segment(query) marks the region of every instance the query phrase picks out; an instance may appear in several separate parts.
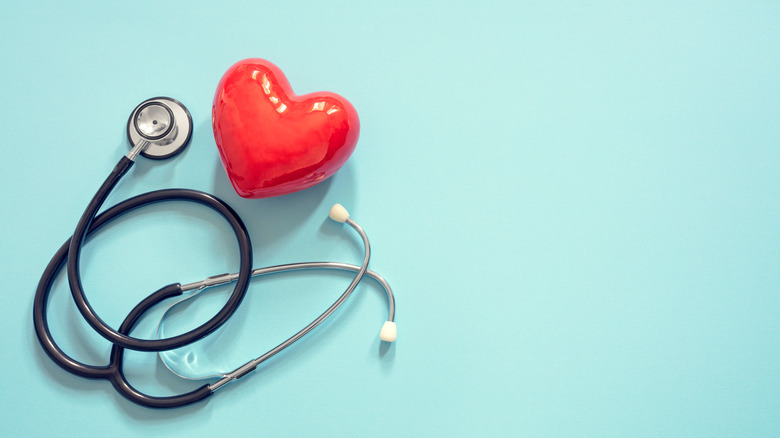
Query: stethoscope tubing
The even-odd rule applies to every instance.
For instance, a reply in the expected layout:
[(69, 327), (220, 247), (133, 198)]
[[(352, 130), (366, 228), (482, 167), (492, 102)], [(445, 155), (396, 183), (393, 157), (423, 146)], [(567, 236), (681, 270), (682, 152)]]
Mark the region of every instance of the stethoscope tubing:
[[(35, 331), (41, 345), (46, 353), (56, 364), (69, 373), (86, 378), (109, 380), (118, 392), (129, 400), (142, 405), (158, 408), (170, 408), (191, 404), (213, 394), (208, 385), (204, 385), (190, 392), (174, 396), (158, 397), (143, 394), (130, 385), (122, 373), (123, 346), (116, 344), (112, 346), (109, 364), (101, 366), (84, 364), (65, 354), (53, 339), (48, 324), (47, 309), (48, 299), (56, 276), (68, 258), (72, 239), (68, 239), (55, 254), (46, 267), (37, 287), (33, 308), (33, 316)], [(85, 236), (87, 238), (108, 223), (120, 216), (137, 208), (159, 202), (173, 200), (183, 200), (195, 202), (212, 207), (226, 204), (209, 194), (192, 190), (180, 189), (167, 189), (147, 193), (126, 200), (112, 207), (95, 217), (91, 222)], [(147, 310), (161, 301), (182, 294), (181, 284), (175, 283), (164, 287), (149, 296), (133, 308), (117, 331), (123, 335), (129, 334), (137, 319)]]
[[(142, 393), (132, 386), (127, 380), (122, 371), (125, 348), (115, 344), (111, 348), (109, 368), (113, 371), (108, 374), (107, 378), (121, 395), (133, 402), (140, 405), (157, 408), (172, 408), (184, 406), (194, 403), (212, 395), (214, 391), (206, 384), (186, 393), (170, 396), (153, 396)], [(181, 294), (181, 289), (176, 285), (169, 285), (155, 292), (134, 307), (125, 319), (120, 327), (119, 332), (127, 335), (141, 316), (149, 309), (164, 300)]]
[(84, 212), (69, 243), (67, 262), (68, 281), (74, 301), (82, 315), (92, 328), (112, 343), (132, 350), (157, 352), (178, 348), (194, 342), (208, 335), (225, 323), (238, 307), (246, 294), (251, 277), (252, 265), (252, 250), (250, 237), (242, 220), (232, 208), (214, 196), (198, 191), (183, 189), (170, 189), (145, 193), (120, 204), (124, 210), (117, 215), (141, 206), (159, 201), (178, 200), (196, 202), (207, 206), (218, 212), (229, 222), (235, 233), (239, 245), (240, 261), (239, 276), (232, 294), (222, 309), (204, 324), (188, 332), (170, 338), (158, 339), (141, 339), (129, 336), (113, 329), (99, 317), (90, 304), (85, 294), (80, 277), (80, 261), (81, 249), (97, 212), (117, 183), (133, 164), (133, 160), (123, 157), (97, 192)]

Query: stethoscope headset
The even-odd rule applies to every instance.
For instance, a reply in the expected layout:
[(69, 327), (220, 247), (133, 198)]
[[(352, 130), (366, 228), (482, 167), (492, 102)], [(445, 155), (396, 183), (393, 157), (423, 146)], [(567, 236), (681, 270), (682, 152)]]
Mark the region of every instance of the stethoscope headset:
[[(372, 277), (380, 283), (387, 295), (389, 315), (380, 332), (381, 341), (393, 342), (396, 337), (394, 296), (387, 282), (378, 274), (367, 269), (370, 256), (370, 245), (365, 232), (338, 203), (329, 212), (330, 219), (350, 225), (362, 238), (365, 254), (361, 266), (332, 262), (313, 262), (288, 264), (256, 269), (252, 269), (252, 245), (246, 227), (235, 211), (222, 200), (210, 194), (190, 189), (165, 189), (141, 194), (119, 203), (98, 214), (99, 210), (112, 190), (133, 165), (139, 154), (152, 159), (165, 159), (178, 154), (190, 143), (193, 127), (191, 115), (182, 103), (167, 97), (156, 97), (143, 102), (134, 109), (128, 120), (127, 133), (132, 149), (118, 163), (94, 196), (81, 217), (72, 236), (59, 249), (46, 267), (37, 287), (33, 309), (35, 331), (41, 345), (49, 357), (64, 370), (83, 378), (108, 380), (119, 393), (130, 401), (152, 408), (169, 408), (188, 405), (208, 397), (221, 387), (252, 372), (262, 363), (294, 343), (319, 325), (344, 303), (364, 276)], [(137, 208), (168, 201), (183, 201), (203, 205), (217, 212), (228, 222), (237, 239), (240, 259), (238, 273), (214, 276), (198, 282), (186, 284), (175, 283), (163, 287), (146, 297), (131, 310), (117, 330), (104, 322), (90, 305), (83, 288), (80, 275), (80, 256), (85, 241), (111, 221)], [(186, 393), (172, 396), (152, 396), (139, 391), (128, 382), (123, 372), (123, 357), (125, 349), (158, 353), (166, 366), (173, 371), (164, 352), (192, 344), (217, 330), (234, 314), (246, 295), (251, 277), (313, 268), (355, 272), (355, 276), (340, 297), (318, 317), (285, 341), (258, 357), (231, 371), (215, 375), (217, 380)], [(48, 326), (47, 311), (48, 300), (55, 278), (65, 266), (72, 296), (82, 316), (96, 332), (112, 343), (108, 365), (87, 365), (66, 355), (53, 339)], [(173, 306), (196, 295), (207, 287), (234, 282), (233, 292), (223, 307), (205, 323), (187, 332), (167, 338), (141, 339), (130, 335), (135, 324), (146, 311), (172, 297), (184, 297), (164, 311), (163, 318)], [(162, 334), (160, 321), (158, 336)]]

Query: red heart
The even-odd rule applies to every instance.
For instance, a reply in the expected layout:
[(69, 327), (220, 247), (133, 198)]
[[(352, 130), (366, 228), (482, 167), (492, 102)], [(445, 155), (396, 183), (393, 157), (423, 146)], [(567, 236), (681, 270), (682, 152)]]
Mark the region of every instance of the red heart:
[(268, 61), (254, 58), (241, 61), (232, 66), (223, 76), (215, 93), (212, 110), (212, 121), (215, 139), (223, 165), (234, 188), (240, 196), (248, 198), (262, 198), (283, 195), (310, 187), (333, 175), (347, 160), (355, 148), (359, 134), (359, 119), (353, 106), (344, 98), (329, 92), (319, 92), (298, 96), (293, 93), (288, 81), (280, 69)]

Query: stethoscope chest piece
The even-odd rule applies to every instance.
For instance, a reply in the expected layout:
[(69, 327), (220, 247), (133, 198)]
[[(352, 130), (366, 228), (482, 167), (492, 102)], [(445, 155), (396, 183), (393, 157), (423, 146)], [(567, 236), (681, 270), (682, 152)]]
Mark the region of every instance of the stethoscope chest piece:
[(188, 144), (192, 134), (193, 126), (191, 115), (185, 106), (180, 102), (174, 99), (166, 97), (156, 97), (144, 101), (135, 108), (128, 119), (127, 130), (128, 138), (132, 147), (144, 140), (151, 144), (140, 154), (146, 157), (154, 159), (161, 159), (173, 156), (184, 150)]

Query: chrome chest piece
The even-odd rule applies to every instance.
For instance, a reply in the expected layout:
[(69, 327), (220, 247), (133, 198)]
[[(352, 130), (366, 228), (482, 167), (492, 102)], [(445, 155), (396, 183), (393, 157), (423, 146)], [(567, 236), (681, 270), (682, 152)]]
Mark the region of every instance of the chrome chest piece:
[(181, 102), (168, 97), (156, 97), (144, 101), (135, 108), (128, 119), (127, 134), (132, 148), (143, 140), (150, 144), (140, 154), (147, 158), (160, 159), (171, 157), (184, 150), (191, 138), (193, 127), (191, 114)]

